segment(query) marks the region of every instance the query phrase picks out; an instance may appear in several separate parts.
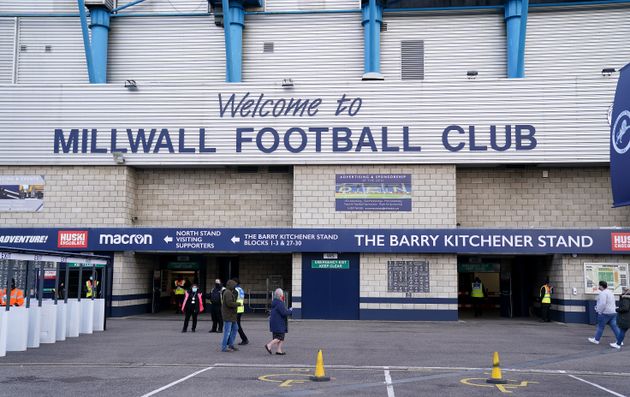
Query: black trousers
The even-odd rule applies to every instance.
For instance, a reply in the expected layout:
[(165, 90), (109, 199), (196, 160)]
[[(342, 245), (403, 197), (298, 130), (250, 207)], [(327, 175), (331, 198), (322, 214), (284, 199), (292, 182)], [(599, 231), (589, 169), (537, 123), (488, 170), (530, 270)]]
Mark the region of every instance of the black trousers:
[(549, 303), (542, 303), (541, 306), (541, 316), (542, 320), (546, 322), (550, 322), (550, 308), (551, 304)]
[(212, 325), (211, 332), (217, 332), (215, 331), (222, 332), (223, 330), (223, 320), (221, 310), (221, 304), (212, 304), (211, 307), (211, 311)]
[(243, 313), (238, 313), (237, 316), (238, 332), (242, 342), (247, 342), (248, 340), (247, 336), (246, 335), (243, 330), (241, 323), (241, 318)]
[(187, 330), (189, 322), (190, 317), (192, 316), (192, 330), (195, 331), (197, 323), (197, 320), (198, 312), (194, 311), (187, 311), (189, 310), (185, 311), (185, 317), (183, 329), (184, 331)]
[(474, 316), (477, 317), (482, 316), (482, 308), (483, 298), (472, 298), (472, 305), (474, 309)]

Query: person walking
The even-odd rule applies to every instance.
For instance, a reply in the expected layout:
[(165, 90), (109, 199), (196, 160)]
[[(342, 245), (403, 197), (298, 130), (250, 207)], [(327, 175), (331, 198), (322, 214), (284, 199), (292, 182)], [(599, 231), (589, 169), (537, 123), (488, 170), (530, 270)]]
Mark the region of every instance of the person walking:
[(265, 348), (268, 353), (273, 355), (272, 348), (277, 345), (276, 352), (277, 355), (286, 355), (282, 348), (286, 333), (288, 332), (288, 316), (292, 315), (292, 309), (286, 309), (284, 300), (285, 299), (283, 290), (279, 288), (274, 291), (274, 298), (271, 307), (271, 313), (269, 322), (270, 326), (270, 330), (272, 333), (272, 340), (265, 344)]
[(195, 284), (193, 284), (190, 290), (186, 291), (184, 297), (183, 303), (181, 309), (185, 316), (184, 324), (182, 331), (183, 333), (187, 332), (190, 317), (192, 316), (192, 326), (191, 331), (194, 332), (196, 331), (197, 320), (198, 314), (204, 311), (203, 301), (203, 297), (202, 293), (198, 290), (198, 286)]
[(216, 333), (214, 332), (223, 333), (223, 321), (221, 313), (221, 295), (223, 290), (226, 289), (222, 286), (220, 278), (215, 280), (215, 285), (209, 295), (211, 305), (211, 309), (212, 327), (209, 333)]
[(241, 324), (241, 318), (244, 313), (244, 309), (245, 291), (241, 288), (239, 279), (235, 278), (236, 286), (235, 288), (238, 293), (237, 301), (239, 305), (237, 309), (237, 318), (238, 332), (241, 339), (240, 345), (247, 345), (249, 342)]
[(624, 337), (627, 331), (630, 326), (630, 289), (626, 287), (622, 287), (622, 294), (619, 301), (619, 307), (616, 309), (617, 313), (617, 323), (620, 331), (617, 337), (616, 342), (610, 344), (611, 347), (618, 349), (620, 349), (623, 344)]
[(475, 277), (474, 281), (471, 288), (471, 297), (472, 305), (474, 309), (474, 316), (478, 317), (482, 316), (482, 305), (484, 298), (484, 287), (479, 277)]
[(239, 305), (237, 301), (238, 293), (235, 289), (236, 283), (234, 280), (228, 280), (225, 288), (222, 293), (222, 315), (224, 322), (223, 336), (221, 348), (221, 352), (226, 352), (239, 351), (234, 345), (235, 338), (238, 331), (237, 316), (237, 309)]
[(595, 344), (599, 344), (606, 324), (609, 324), (615, 335), (615, 338), (618, 339), (620, 334), (616, 319), (617, 315), (614, 295), (607, 287), (607, 281), (599, 281), (599, 293), (595, 309), (597, 313), (597, 329), (594, 338), (588, 338), (589, 342)]
[(553, 288), (550, 284), (548, 278), (540, 289), (539, 296), (541, 300), (541, 320), (545, 322), (550, 322), (550, 316), (551, 296), (553, 292)]

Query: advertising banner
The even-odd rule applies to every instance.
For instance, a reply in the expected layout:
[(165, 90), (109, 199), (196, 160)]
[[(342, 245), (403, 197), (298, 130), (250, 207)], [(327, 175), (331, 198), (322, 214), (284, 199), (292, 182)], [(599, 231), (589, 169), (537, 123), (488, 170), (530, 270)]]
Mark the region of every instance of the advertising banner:
[(43, 176), (26, 176), (0, 175), (0, 212), (38, 212), (43, 209), (44, 189), (45, 182)]
[(590, 294), (595, 294), (599, 293), (598, 287), (599, 285), (599, 281), (606, 281), (609, 289), (616, 294), (621, 294), (622, 290), (622, 287), (628, 287), (628, 264), (614, 263), (584, 263), (584, 271), (585, 293)]
[(285, 253), (308, 252), (339, 253), (343, 252), (388, 253), (516, 254), (630, 254), (630, 245), (626, 244), (630, 229), (408, 229), (342, 229), (268, 228), (140, 228), (0, 228), (0, 253), (3, 246), (13, 248), (49, 250), (105, 252), (143, 251), (223, 253), (236, 252), (268, 252)]
[(617, 207), (630, 205), (630, 63), (620, 70), (620, 76), (618, 82), (613, 105), (611, 121), (610, 162), (611, 183), (613, 198), (613, 206)]
[(335, 195), (336, 211), (411, 211), (412, 207), (411, 200), (412, 195), (411, 186), (411, 174), (366, 174), (352, 175), (342, 174), (336, 176), (336, 184)]

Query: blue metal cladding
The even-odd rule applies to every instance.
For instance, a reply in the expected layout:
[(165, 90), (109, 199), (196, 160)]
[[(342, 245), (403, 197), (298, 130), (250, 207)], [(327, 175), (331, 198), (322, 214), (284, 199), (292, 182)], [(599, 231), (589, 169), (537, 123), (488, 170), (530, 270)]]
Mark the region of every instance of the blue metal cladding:
[(364, 70), (365, 74), (373, 73), (380, 75), (380, 32), (383, 16), (383, 6), (376, 0), (369, 0), (369, 3), (364, 3), (362, 6), (362, 23), (364, 30)]
[(84, 0), (77, 0), (79, 11), (82, 29), (82, 31), (86, 61), (88, 72), (89, 82), (92, 83), (94, 82), (94, 72), (91, 47), (89, 36)]
[(226, 60), (226, 82), (242, 82), (242, 38), (244, 23), (245, 10), (243, 4), (237, 0), (222, 0), (224, 32), (225, 36)]
[(525, 44), (526, 31), (528, 8), (528, 0), (506, 0), (505, 9), (506, 35), (507, 59), (507, 78), (524, 78), (524, 66)]
[(110, 23), (110, 13), (108, 9), (104, 7), (94, 7), (90, 9), (91, 22), (90, 27), (92, 34), (91, 47), (94, 73), (93, 76), (94, 80), (92, 83), (102, 84), (107, 82), (108, 48), (108, 43)]

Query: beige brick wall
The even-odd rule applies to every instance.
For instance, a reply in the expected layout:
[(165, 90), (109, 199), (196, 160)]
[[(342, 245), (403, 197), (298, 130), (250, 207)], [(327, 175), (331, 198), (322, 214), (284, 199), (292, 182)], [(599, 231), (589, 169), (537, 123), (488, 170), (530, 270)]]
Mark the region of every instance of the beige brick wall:
[(264, 167), (257, 173), (238, 173), (234, 168), (186, 169), (140, 169), (136, 171), (137, 178), (137, 226), (186, 227), (290, 227), (292, 222), (292, 175), (288, 173), (268, 173)]
[(131, 226), (131, 211), (134, 205), (134, 172), (131, 168), (122, 166), (79, 167), (71, 166), (28, 167), (24, 166), (16, 167), (0, 166), (0, 175), (43, 175), (45, 179), (44, 204), (42, 212), (0, 212), (0, 227), (70, 227), (74, 226), (87, 227), (94, 226), (111, 227)]
[[(454, 227), (456, 210), (455, 185), (455, 167), (446, 165), (430, 166), (423, 165), (413, 166), (346, 166), (295, 166), (294, 172), (293, 227), (326, 227), (331, 228), (354, 227), (391, 228)], [(412, 174), (412, 212), (369, 211), (363, 212), (343, 212), (335, 210), (335, 174)]]
[[(531, 167), (523, 169), (489, 168), (457, 168), (457, 221), (463, 227), (499, 227), (522, 228), (534, 227), (549, 228), (586, 228), (608, 226), (630, 226), (630, 207), (622, 208), (611, 208), (612, 199), (610, 189), (609, 169), (605, 167), (583, 168), (540, 168)], [(543, 170), (548, 170), (548, 178), (542, 178)]]
[[(112, 293), (113, 296), (147, 294), (152, 293), (152, 280), (154, 268), (157, 268), (154, 262), (150, 256), (128, 252), (121, 253), (117, 252), (114, 256), (114, 261)], [(121, 301), (113, 301), (112, 306), (129, 306), (148, 303), (150, 299)]]
[[(563, 299), (592, 300), (596, 300), (596, 295), (590, 294), (585, 294), (584, 287), (584, 263), (630, 263), (630, 256), (626, 255), (603, 255), (597, 256), (583, 255), (579, 255), (575, 258), (570, 255), (562, 255), (563, 267), (564, 283), (560, 286), (559, 290), (555, 290), (556, 296)], [(572, 287), (577, 288), (578, 294), (572, 296)]]

